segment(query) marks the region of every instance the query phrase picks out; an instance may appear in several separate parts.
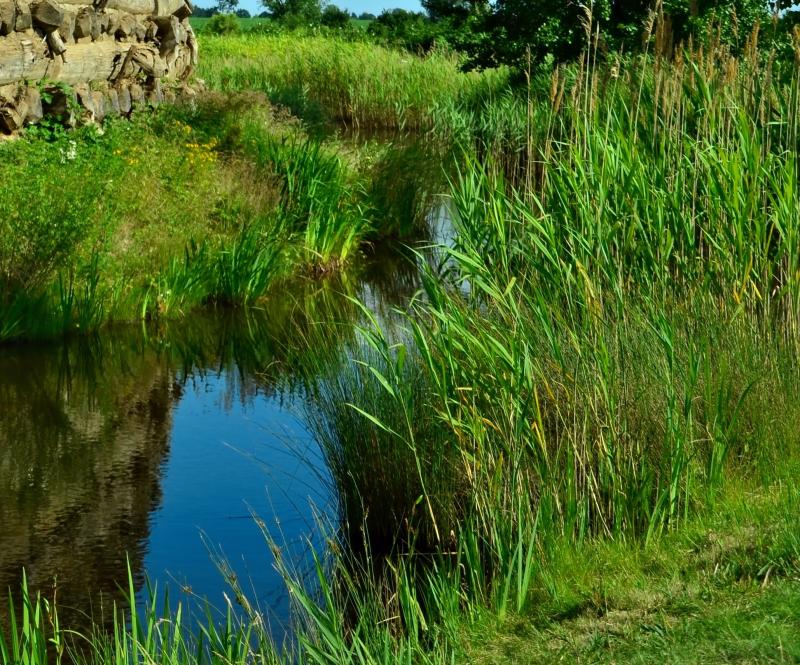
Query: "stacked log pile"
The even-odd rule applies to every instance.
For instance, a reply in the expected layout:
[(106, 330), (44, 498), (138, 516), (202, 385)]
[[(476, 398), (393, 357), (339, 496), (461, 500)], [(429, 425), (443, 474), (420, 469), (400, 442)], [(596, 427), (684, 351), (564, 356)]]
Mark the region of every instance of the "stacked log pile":
[(171, 100), (189, 76), (197, 62), (197, 41), (188, 20), (193, 8), (189, 0), (0, 0), (0, 130), (10, 134), (50, 113), (72, 120), (77, 112), (99, 121), (108, 113), (127, 114), (138, 105)]

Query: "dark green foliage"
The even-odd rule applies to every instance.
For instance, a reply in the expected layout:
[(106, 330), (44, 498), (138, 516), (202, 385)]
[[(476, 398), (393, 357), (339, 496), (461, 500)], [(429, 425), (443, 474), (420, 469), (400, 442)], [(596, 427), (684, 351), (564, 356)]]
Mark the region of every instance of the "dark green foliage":
[(209, 18), (215, 15), (218, 11), (216, 7), (211, 7), (207, 8), (195, 6), (192, 13), (192, 18)]
[(238, 18), (235, 14), (227, 13), (220, 13), (215, 15), (209, 20), (204, 29), (207, 33), (215, 35), (229, 35), (241, 33), (241, 26)]
[(399, 46), (414, 51), (427, 51), (433, 46), (436, 40), (442, 33), (438, 26), (427, 19), (424, 14), (400, 9), (383, 11), (368, 27), (367, 32), (382, 43)]
[(349, 28), (350, 24), (350, 16), (346, 11), (332, 4), (326, 6), (322, 12), (321, 21), (322, 25), (330, 28), (339, 29)]
[(105, 151), (90, 134), (85, 141), (62, 134), (51, 142), (24, 142), (16, 150), (4, 149), (5, 171), (4, 183), (0, 191), (0, 304), (9, 293), (19, 289), (36, 289), (51, 277), (52, 273), (88, 236), (109, 223), (111, 217), (103, 204), (105, 198), (111, 195), (113, 179), (121, 170), (121, 160), (116, 158), (105, 160), (105, 177), (94, 177), (95, 163)]
[(321, 0), (262, 0), (262, 3), (269, 13), (271, 17), (276, 19), (291, 27), (319, 24), (322, 17), (322, 5)]
[(687, 41), (691, 35), (696, 41), (718, 36), (740, 50), (757, 25), (771, 42), (776, 36), (772, 28), (772, 18), (777, 10), (787, 8), (791, 3), (783, 1), (766, 3), (762, 0), (666, 0), (658, 5), (648, 0), (600, 0), (590, 3), (566, 2), (559, 0), (498, 0), (492, 3), (481, 0), (425, 0), (423, 4), (432, 20), (440, 26), (438, 33), (450, 43), (468, 54), (472, 65), (489, 66), (499, 62), (524, 66), (529, 52), (535, 63), (549, 56), (561, 62), (575, 60), (590, 42), (598, 38), (598, 46), (602, 54), (615, 51), (638, 51), (642, 46), (642, 38), (652, 24), (651, 18), (657, 11), (667, 17), (666, 46), (672, 48)]

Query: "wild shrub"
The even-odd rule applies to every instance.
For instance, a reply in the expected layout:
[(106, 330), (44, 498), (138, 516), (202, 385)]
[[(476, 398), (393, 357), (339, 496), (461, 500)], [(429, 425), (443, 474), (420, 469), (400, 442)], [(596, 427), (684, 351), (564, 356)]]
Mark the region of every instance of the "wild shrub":
[(240, 22), (238, 18), (235, 14), (223, 13), (213, 15), (204, 27), (204, 32), (208, 34), (223, 36), (240, 34), (242, 31)]

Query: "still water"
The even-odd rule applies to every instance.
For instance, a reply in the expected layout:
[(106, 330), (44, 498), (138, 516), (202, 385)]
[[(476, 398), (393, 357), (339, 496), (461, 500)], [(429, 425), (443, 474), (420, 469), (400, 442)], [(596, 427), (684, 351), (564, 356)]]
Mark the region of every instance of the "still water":
[(416, 287), (415, 274), (398, 261), (382, 260), (349, 282), (305, 284), (274, 296), (248, 314), (227, 311), (205, 312), (157, 327), (126, 327), (56, 344), (0, 346), (0, 588), (18, 590), (24, 568), (30, 586), (58, 600), (62, 622), (87, 626), (87, 613), (108, 626), (114, 603), (125, 604), (128, 560), (140, 598), (147, 596), (147, 582), (196, 607), (199, 597), (222, 609), (232, 593), (216, 561), (225, 558), (245, 591), (269, 618), (274, 635), (280, 636), (289, 618), (287, 596), (265, 540), (265, 531), (300, 562), (319, 538), (318, 519), (335, 521), (335, 503), (321, 455), (303, 424), (304, 416), (313, 406), (306, 397), (305, 366), (310, 354), (335, 356), (354, 335), (353, 326), (359, 311), (342, 294), (360, 296), (379, 316), (404, 303)]

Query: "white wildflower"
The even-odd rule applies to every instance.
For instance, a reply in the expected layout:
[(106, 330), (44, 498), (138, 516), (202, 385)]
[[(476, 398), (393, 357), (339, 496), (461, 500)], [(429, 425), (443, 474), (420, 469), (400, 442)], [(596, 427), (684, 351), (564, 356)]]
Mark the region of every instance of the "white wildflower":
[(68, 161), (72, 161), (76, 159), (77, 155), (77, 144), (74, 140), (70, 140), (66, 149), (62, 148), (60, 149), (61, 163), (65, 163)]

